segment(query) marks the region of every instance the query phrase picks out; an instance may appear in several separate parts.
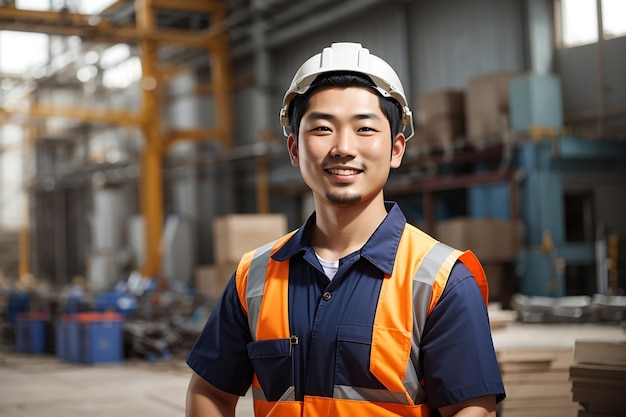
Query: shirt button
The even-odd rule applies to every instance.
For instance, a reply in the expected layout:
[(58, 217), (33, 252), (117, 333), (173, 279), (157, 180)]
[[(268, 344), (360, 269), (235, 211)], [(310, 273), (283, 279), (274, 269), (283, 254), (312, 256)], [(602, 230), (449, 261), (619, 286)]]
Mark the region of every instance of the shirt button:
[(330, 300), (332, 296), (330, 292), (324, 292), (322, 296), (322, 297), (324, 301), (328, 301)]

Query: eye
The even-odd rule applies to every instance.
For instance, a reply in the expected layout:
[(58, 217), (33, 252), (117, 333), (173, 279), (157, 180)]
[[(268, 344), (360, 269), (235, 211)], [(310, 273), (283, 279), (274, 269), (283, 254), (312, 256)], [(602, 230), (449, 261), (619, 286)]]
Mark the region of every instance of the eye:
[(360, 127), (358, 130), (358, 132), (369, 132), (373, 133), (378, 132), (378, 130), (374, 128), (367, 126), (363, 126), (365, 127)]
[(312, 132), (330, 132), (332, 131), (330, 127), (326, 126), (316, 126), (309, 130)]

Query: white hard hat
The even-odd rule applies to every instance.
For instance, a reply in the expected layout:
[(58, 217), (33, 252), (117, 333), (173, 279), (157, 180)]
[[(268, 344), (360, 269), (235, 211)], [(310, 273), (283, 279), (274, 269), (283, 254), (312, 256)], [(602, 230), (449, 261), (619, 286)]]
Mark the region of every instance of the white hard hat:
[(414, 132), (412, 120), (412, 113), (410, 109), (402, 86), (398, 76), (391, 66), (377, 56), (370, 54), (368, 49), (364, 48), (358, 43), (346, 43), (334, 43), (329, 47), (324, 48), (322, 52), (308, 59), (299, 69), (296, 73), (289, 88), (284, 96), (283, 105), (280, 112), (280, 118), (284, 133), (288, 136), (287, 128), (290, 124), (288, 112), (289, 104), (296, 95), (305, 93), (319, 74), (327, 72), (342, 71), (361, 73), (369, 77), (376, 84), (376, 89), (382, 96), (394, 98), (400, 105), (402, 109), (402, 124), (410, 129), (405, 135), (407, 140), (413, 136)]

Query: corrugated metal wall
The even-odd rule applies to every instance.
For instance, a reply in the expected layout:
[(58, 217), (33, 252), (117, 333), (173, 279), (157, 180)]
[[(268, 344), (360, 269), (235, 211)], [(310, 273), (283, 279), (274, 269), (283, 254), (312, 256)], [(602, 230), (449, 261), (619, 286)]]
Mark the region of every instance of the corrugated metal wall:
[[(575, 113), (598, 109), (598, 44), (592, 44), (565, 49), (558, 48), (555, 53), (556, 61), (563, 85), (564, 107), (566, 113)], [(619, 108), (623, 109), (626, 105), (626, 79), (624, 75), (626, 71), (626, 38), (623, 37), (604, 41), (604, 74), (605, 104), (608, 109)]]
[[(418, 94), (442, 88), (463, 88), (472, 76), (494, 71), (521, 71), (526, 70), (524, 38), (524, 7), (522, 0), (484, 0), (462, 1), (450, 0), (436, 1), (421, 0), (410, 2), (388, 1), (357, 14), (337, 24), (327, 25), (321, 21), (317, 32), (290, 41), (271, 52), (272, 76), (274, 84), (270, 87), (275, 118), (267, 121), (269, 127), (279, 133), (278, 114), (283, 94), (299, 65), (326, 46), (335, 41), (350, 41), (359, 42), (392, 65), (402, 80), (410, 102), (414, 103)], [(245, 115), (256, 111), (251, 105), (253, 101), (244, 99), (250, 93), (249, 89), (243, 89), (238, 92), (235, 118), (238, 143), (251, 143), (251, 132), (245, 131)], [(251, 69), (250, 61), (235, 64), (241, 72), (241, 66)]]
[(411, 35), (414, 94), (421, 94), (434, 90), (446, 88), (463, 88), (471, 77), (481, 74), (498, 71), (521, 71), (526, 70), (524, 38), (524, 2), (520, 0), (474, 0), (470, 1), (444, 0), (438, 1), (421, 0), (413, 2), (411, 10)]

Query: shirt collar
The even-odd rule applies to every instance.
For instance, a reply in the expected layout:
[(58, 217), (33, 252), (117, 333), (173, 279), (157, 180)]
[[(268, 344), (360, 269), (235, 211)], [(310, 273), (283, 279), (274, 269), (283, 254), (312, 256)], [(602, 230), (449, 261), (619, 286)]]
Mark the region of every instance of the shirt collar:
[[(386, 217), (361, 249), (360, 254), (380, 270), (388, 276), (392, 273), (398, 245), (406, 223), (406, 219), (396, 202), (385, 202), (385, 207), (388, 213)], [(310, 235), (311, 229), (315, 222), (316, 214), (314, 212), (303, 225), (272, 257), (275, 261), (283, 261), (289, 259), (297, 254), (311, 250), (310, 243)]]

